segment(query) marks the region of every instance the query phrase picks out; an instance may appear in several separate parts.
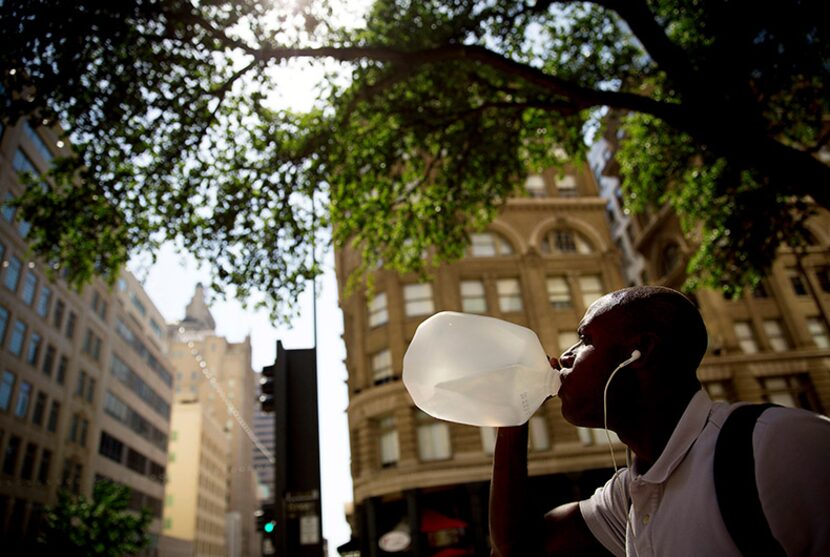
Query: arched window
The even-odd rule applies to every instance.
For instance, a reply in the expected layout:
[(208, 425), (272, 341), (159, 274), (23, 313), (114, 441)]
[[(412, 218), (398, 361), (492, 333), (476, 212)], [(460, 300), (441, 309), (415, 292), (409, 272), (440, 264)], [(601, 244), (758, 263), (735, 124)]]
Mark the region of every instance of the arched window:
[(538, 198), (542, 198), (547, 197), (547, 188), (544, 179), (541, 175), (536, 174), (528, 176), (528, 177), (525, 183), (525, 189), (531, 197)]
[(542, 239), (541, 246), (542, 253), (549, 254), (588, 254), (593, 251), (592, 246), (583, 235), (573, 230), (564, 228), (556, 228), (548, 231)]
[(469, 252), (472, 257), (488, 257), (508, 255), (513, 254), (513, 249), (509, 242), (500, 235), (492, 232), (483, 232), (471, 234), (471, 242)]

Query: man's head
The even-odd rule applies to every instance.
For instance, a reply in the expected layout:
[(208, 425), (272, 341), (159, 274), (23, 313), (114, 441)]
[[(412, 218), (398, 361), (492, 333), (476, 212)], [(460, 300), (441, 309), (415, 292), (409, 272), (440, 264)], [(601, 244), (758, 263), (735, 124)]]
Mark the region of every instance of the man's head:
[(706, 330), (699, 312), (687, 298), (677, 291), (664, 287), (642, 286), (615, 291), (599, 299), (589, 307), (579, 326), (579, 342), (564, 353), (560, 360), (563, 370), (563, 384), (559, 394), (564, 416), (575, 425), (599, 428), (602, 424), (602, 397), (606, 382), (616, 367), (637, 349), (642, 355), (613, 378), (613, 386), (609, 388), (609, 423), (614, 422), (612, 409), (619, 415), (627, 404), (637, 404), (645, 398), (662, 397), (667, 401), (682, 399), (699, 388), (695, 372), (707, 348)]

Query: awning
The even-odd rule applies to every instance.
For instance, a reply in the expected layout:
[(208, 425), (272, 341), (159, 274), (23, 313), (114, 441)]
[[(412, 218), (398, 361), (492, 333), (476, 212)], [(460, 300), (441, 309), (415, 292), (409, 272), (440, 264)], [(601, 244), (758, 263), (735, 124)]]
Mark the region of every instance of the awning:
[(420, 530), (425, 533), (437, 532), (437, 531), (453, 529), (462, 529), (467, 528), (468, 524), (464, 521), (446, 516), (431, 510), (424, 510), (421, 517), (421, 523)]

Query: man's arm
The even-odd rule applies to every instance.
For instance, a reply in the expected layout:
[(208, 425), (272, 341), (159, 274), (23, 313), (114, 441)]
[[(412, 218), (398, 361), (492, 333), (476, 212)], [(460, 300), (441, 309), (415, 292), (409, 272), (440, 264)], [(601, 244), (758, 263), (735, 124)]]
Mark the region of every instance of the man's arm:
[(581, 514), (578, 503), (569, 503), (556, 508), (543, 516), (534, 516), (529, 504), (527, 466), (528, 425), (498, 429), (491, 486), (489, 515), (492, 557), (526, 557), (542, 555), (571, 556), (610, 555), (596, 539), (590, 531)]

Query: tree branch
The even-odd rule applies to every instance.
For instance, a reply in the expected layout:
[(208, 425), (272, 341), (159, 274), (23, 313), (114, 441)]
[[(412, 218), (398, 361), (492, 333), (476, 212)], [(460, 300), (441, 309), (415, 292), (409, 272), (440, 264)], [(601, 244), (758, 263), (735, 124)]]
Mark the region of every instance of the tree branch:
[(353, 46), (306, 48), (277, 47), (260, 50), (256, 56), (261, 60), (283, 61), (292, 58), (330, 58), (344, 62), (371, 60), (400, 64), (413, 70), (423, 65), (454, 61), (475, 61), (486, 65), (505, 75), (517, 78), (566, 99), (579, 109), (603, 106), (648, 113), (680, 126), (682, 114), (678, 105), (663, 102), (631, 93), (589, 88), (546, 73), (539, 69), (513, 60), (479, 45), (465, 45), (449, 44), (434, 48), (417, 51), (402, 51), (382, 46)]

